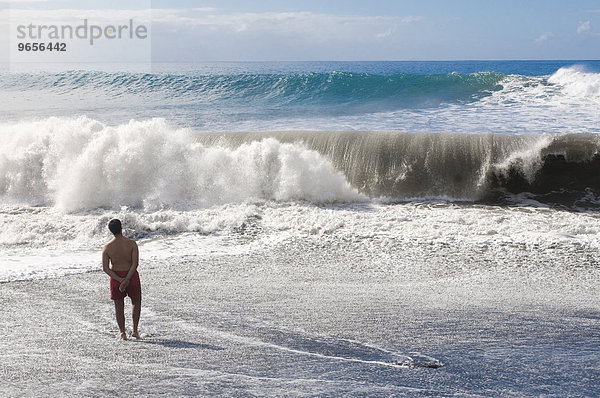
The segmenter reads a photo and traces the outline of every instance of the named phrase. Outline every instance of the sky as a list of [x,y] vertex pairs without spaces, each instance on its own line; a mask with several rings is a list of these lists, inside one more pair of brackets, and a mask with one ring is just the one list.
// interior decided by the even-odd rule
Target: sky
[[[85,18],[99,26],[133,17],[137,23],[151,26],[149,39],[142,43],[147,47],[131,47],[114,50],[113,42],[97,42],[94,53],[86,52],[86,57],[126,57],[142,48],[154,62],[261,61],[443,60],[562,59],[600,59],[600,0],[590,0],[502,0],[371,0],[367,1],[309,0],[298,1],[276,0],[246,1],[242,0],[202,1],[178,0],[93,1],[83,0],[0,0],[0,20],[4,26],[0,31],[0,43],[13,51],[16,46],[14,24],[24,10],[37,13],[41,23],[75,23]],[[77,45],[82,48],[89,44],[81,42]]]

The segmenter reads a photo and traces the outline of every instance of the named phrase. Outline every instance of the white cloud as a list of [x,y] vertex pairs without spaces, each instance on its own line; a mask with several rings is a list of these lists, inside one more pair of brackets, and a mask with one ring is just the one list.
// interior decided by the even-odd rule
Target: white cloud
[[50,0],[2,0],[0,3],[8,3],[12,4],[21,3],[26,3],[43,2],[47,2]]
[[390,28],[383,32],[379,33],[375,35],[375,38],[380,39],[386,38],[390,36],[391,36],[395,29],[394,28]]
[[[194,12],[190,10],[180,10],[152,9],[153,53],[157,59],[237,60],[277,60],[354,59],[376,59],[398,57],[392,53],[412,44],[411,38],[418,30],[422,16],[371,16],[319,13],[306,11],[290,12],[271,12],[249,13],[216,11],[212,12]],[[179,43],[175,48],[173,42]]]
[[9,20],[11,24],[25,24],[30,23],[39,24],[65,24],[80,23],[87,18],[89,23],[114,23],[132,19],[139,23],[149,23],[151,19],[151,10],[147,9],[128,10],[120,9],[63,9],[41,10],[10,9],[3,12],[8,15]]
[[538,38],[534,40],[534,43],[537,44],[547,41],[551,36],[550,34],[544,33],[545,34],[541,34]]
[[[382,38],[389,37],[402,25],[408,25],[419,21],[423,18],[416,16],[368,16],[329,14],[323,14],[308,12],[215,13],[215,9],[210,7],[186,9],[138,9],[134,10],[114,9],[62,9],[38,10],[10,9],[9,16],[11,23],[37,22],[42,23],[72,23],[86,19],[100,23],[132,18],[140,23],[150,22],[150,15],[152,23],[167,24],[174,29],[207,29],[211,31],[236,32],[251,32],[297,34],[322,37],[328,35],[337,37],[346,34]],[[14,0],[18,1],[48,1],[46,0]]]
[[171,8],[122,10],[118,9],[75,9],[29,10],[20,9],[0,10],[0,17],[5,16],[11,25],[10,36],[16,38],[16,25],[81,25],[85,18],[90,25],[113,25],[132,19],[137,25],[151,22],[153,54],[160,60],[218,60],[241,59],[263,60],[270,59],[361,59],[391,57],[391,52],[410,45],[410,37],[419,27],[417,23],[424,18],[417,16],[370,16],[300,12],[271,12],[249,13],[229,12],[207,7],[182,9]]
[[579,26],[577,29],[577,33],[579,34],[583,32],[591,29],[591,26],[590,21],[583,21],[585,22],[580,22]]
[[419,16],[406,16],[408,17],[404,17],[400,18],[400,22],[403,23],[412,23],[421,21],[423,18]]
[[221,14],[213,13],[189,16],[184,10],[153,10],[153,22],[164,23],[172,23],[189,27],[202,27],[214,30],[221,30],[233,32],[243,32],[247,31],[297,33],[312,35],[330,34],[336,36],[342,33],[355,32],[381,32],[376,37],[387,37],[395,30],[398,25],[409,24],[420,21],[422,17],[412,16],[401,17],[387,16],[366,16],[312,13],[313,12],[275,12],[253,13],[235,13]]
[[203,7],[199,8],[192,8],[192,11],[205,12],[212,12],[216,11],[216,9],[212,7]]

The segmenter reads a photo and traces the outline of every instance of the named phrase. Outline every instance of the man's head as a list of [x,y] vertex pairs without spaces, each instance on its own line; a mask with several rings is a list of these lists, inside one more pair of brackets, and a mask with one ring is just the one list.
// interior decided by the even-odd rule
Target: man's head
[[120,220],[118,219],[111,219],[108,224],[108,228],[115,236],[121,234],[122,230],[122,225]]

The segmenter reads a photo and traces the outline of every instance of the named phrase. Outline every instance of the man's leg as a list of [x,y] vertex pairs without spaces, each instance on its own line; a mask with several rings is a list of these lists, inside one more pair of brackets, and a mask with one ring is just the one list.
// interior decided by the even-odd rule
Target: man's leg
[[140,297],[136,298],[132,298],[132,310],[133,326],[133,330],[132,337],[139,338],[140,338],[139,331],[138,333],[138,328],[141,310],[141,294]]
[[124,303],[124,298],[120,299],[114,299],[116,317],[117,321],[120,331],[121,335],[121,339],[125,340],[127,339],[125,327]]

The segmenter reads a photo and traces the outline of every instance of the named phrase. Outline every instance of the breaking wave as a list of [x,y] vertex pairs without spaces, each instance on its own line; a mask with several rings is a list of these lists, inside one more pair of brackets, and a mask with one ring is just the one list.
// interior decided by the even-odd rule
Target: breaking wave
[[509,196],[531,193],[537,200],[575,206],[584,205],[600,193],[600,136],[595,134],[529,135],[374,132],[273,132],[251,133],[195,133],[191,130],[174,128],[163,119],[135,121],[111,127],[86,117],[68,118],[54,118],[0,125],[0,136],[4,143],[0,151],[0,197],[2,202],[38,206],[52,206],[70,213],[100,208],[118,209],[125,206],[150,210],[165,209],[191,210],[229,203],[260,201],[304,201],[318,204],[327,203],[358,202],[381,198],[400,200],[419,198],[501,202]]
[[7,89],[33,89],[50,90],[72,94],[76,92],[101,92],[116,97],[126,94],[150,95],[197,102],[230,101],[259,101],[279,106],[309,104],[350,104],[361,106],[371,103],[384,103],[390,106],[413,107],[417,105],[433,106],[438,104],[471,101],[487,95],[492,91],[501,89],[499,83],[506,75],[493,72],[462,74],[457,73],[424,75],[410,74],[380,75],[365,73],[335,72],[323,73],[207,75],[199,75],[86,71],[68,71],[54,74],[25,74],[0,76],[0,87]]

